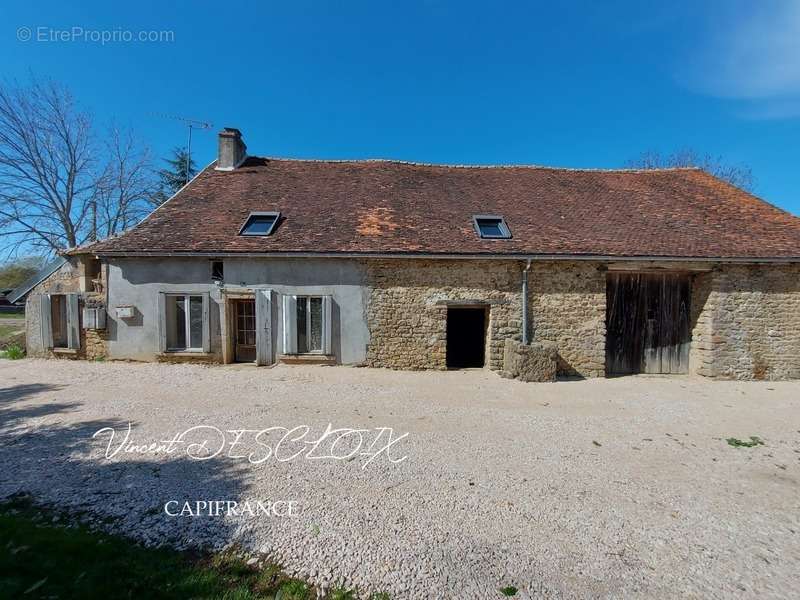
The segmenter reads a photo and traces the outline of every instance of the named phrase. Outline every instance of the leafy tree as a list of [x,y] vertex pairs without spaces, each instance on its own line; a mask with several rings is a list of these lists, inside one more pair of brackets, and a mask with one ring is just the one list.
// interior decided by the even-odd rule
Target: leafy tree
[[0,290],[11,289],[15,288],[37,272],[43,262],[40,257],[27,257],[15,261],[0,265]]
[[175,147],[172,152],[172,157],[165,159],[166,167],[158,171],[158,176],[160,181],[159,192],[153,196],[153,205],[160,205],[184,186],[197,172],[196,164],[184,147]]
[[751,168],[745,165],[734,165],[726,163],[721,156],[714,156],[710,154],[701,154],[691,148],[680,150],[669,155],[663,155],[656,151],[646,151],[636,158],[627,162],[626,166],[633,168],[648,169],[689,167],[697,167],[735,186],[747,191],[752,191],[755,181]]

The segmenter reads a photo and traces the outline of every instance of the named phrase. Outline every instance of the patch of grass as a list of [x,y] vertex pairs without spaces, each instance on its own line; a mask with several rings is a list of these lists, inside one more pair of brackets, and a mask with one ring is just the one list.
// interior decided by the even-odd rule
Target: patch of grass
[[735,447],[744,447],[749,448],[754,447],[760,445],[764,445],[764,442],[757,436],[750,436],[750,441],[746,441],[740,440],[736,438],[727,438],[726,441],[730,446]]
[[369,600],[391,600],[391,599],[390,595],[386,592],[377,592],[372,594],[369,598]]
[[502,595],[506,597],[511,597],[515,596],[518,592],[518,588],[514,586],[508,586],[504,587],[499,590]]
[[286,582],[281,585],[277,594],[276,595],[275,600],[310,600],[312,596],[310,587],[305,583],[299,580],[294,579]]
[[25,317],[24,312],[11,312],[7,313],[0,313],[0,319],[15,319],[24,320]]
[[254,591],[258,594],[264,595],[273,593],[279,588],[285,577],[280,566],[273,564],[263,566],[256,576],[253,586]]
[[11,360],[17,360],[21,359],[25,357],[25,350],[18,345],[14,344],[6,348],[6,350],[2,353],[2,357]]
[[22,325],[20,322],[20,325],[12,325],[0,324],[0,341],[10,337],[21,329]]
[[[55,525],[52,518],[63,515],[33,505],[29,499],[19,498],[0,505],[0,598],[78,598],[92,600],[119,598],[234,600],[310,600],[314,595],[312,588],[302,581],[288,578],[277,565],[270,565],[260,570],[247,565],[245,559],[234,550],[211,556],[199,556],[168,549],[145,548],[126,538],[90,531],[82,526]],[[71,518],[59,518],[59,523],[69,523]]]
[[328,597],[328,600],[357,600],[356,591],[342,587],[337,587],[332,589]]
[[[25,336],[25,325],[24,321],[20,320],[19,325],[2,323],[0,325],[0,356],[7,358],[21,358],[20,350],[24,356]],[[11,350],[11,356],[8,356],[8,350]],[[5,318],[1,314],[0,319]]]
[[227,550],[213,556],[211,560],[211,567],[223,576],[234,578],[239,578],[249,574],[251,570],[243,557],[234,550]]

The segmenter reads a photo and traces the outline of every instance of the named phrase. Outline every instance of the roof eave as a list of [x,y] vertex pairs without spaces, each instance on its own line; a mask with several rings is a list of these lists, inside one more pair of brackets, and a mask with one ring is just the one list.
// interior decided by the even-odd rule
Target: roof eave
[[650,262],[656,261],[673,262],[765,263],[800,263],[800,256],[775,257],[721,256],[682,256],[634,255],[565,254],[529,253],[440,253],[418,252],[309,252],[305,251],[259,252],[191,251],[100,251],[95,254],[102,258],[153,257],[193,257],[204,258],[208,257],[223,258],[317,258],[410,259],[477,260],[520,260],[545,261]]
[[34,288],[40,283],[52,275],[57,270],[68,261],[60,255],[55,259],[47,264],[11,292],[6,298],[13,304],[15,304],[25,297]]

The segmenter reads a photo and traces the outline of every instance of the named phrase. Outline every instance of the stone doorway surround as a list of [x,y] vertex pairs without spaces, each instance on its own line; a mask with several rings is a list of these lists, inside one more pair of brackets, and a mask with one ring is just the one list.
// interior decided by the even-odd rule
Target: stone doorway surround
[[494,300],[472,299],[461,299],[457,300],[438,300],[432,308],[432,314],[436,322],[436,327],[439,351],[434,356],[437,362],[436,369],[447,370],[447,330],[448,310],[453,309],[463,308],[481,309],[485,310],[485,321],[484,368],[497,371],[502,369],[504,341],[509,335],[506,312],[509,307],[509,302],[503,299]]
[[489,308],[487,304],[481,303],[452,305],[448,305],[446,331],[447,341],[445,358],[447,369],[483,368],[487,365],[486,351],[489,334]]

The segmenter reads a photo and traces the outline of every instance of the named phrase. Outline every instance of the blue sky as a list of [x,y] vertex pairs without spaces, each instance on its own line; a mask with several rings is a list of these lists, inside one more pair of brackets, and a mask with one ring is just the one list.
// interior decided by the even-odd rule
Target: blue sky
[[[25,79],[29,73],[63,81],[100,122],[112,121],[132,127],[159,157],[185,142],[185,129],[177,122],[153,116],[162,112],[213,122],[215,130],[195,134],[194,155],[201,166],[214,158],[217,130],[223,126],[240,127],[252,155],[324,158],[389,158],[448,163],[513,163],[579,167],[618,167],[647,149],[671,152],[688,146],[753,168],[757,195],[800,215],[800,2],[774,1],[760,3],[726,0],[699,2],[446,2],[442,1],[368,2],[58,2],[45,0],[35,3],[6,3],[0,40],[3,77]],[[97,42],[85,38],[68,42],[36,41],[40,31],[72,30],[172,31],[173,42]],[[19,41],[18,30],[27,26],[35,39]]]

